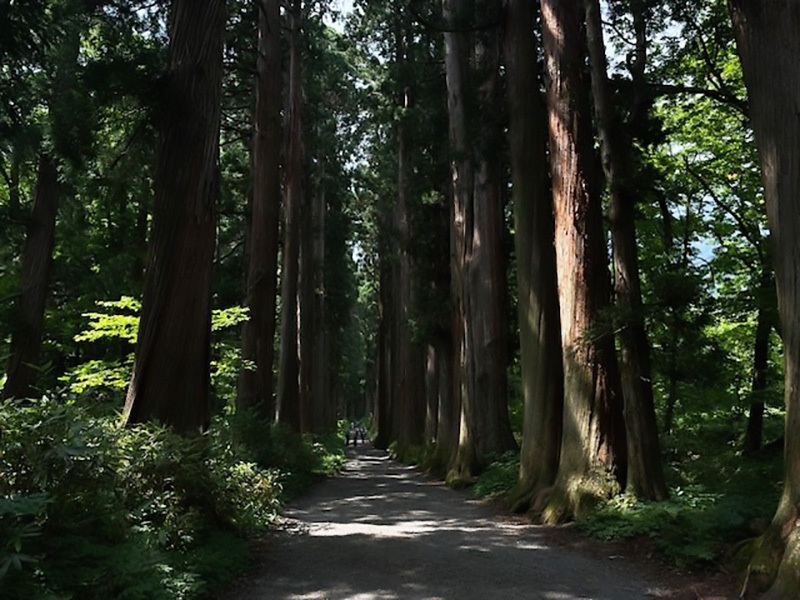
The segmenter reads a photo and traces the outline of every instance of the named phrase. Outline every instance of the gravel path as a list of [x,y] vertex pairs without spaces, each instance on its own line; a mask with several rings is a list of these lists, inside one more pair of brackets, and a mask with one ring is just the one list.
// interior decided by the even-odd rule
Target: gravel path
[[284,600],[329,599],[380,600],[407,598],[452,600],[521,599],[569,600],[575,599],[622,600],[652,597],[655,591],[630,568],[605,556],[592,558],[544,545],[541,527],[496,521],[490,508],[446,487],[411,468],[389,460],[384,453],[367,446],[348,450],[348,463],[340,476],[324,481],[286,509],[283,527],[271,537],[256,573],[226,600]]

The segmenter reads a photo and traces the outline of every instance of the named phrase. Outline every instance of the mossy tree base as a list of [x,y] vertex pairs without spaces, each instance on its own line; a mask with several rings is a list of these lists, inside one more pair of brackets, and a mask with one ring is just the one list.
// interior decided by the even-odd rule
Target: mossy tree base
[[539,504],[543,507],[538,511],[536,506],[532,507],[538,514],[539,521],[545,524],[557,524],[572,520],[586,518],[600,502],[620,492],[619,486],[610,474],[598,472],[588,474],[582,477],[575,477],[569,480],[557,482],[551,490],[547,490],[546,500],[540,496],[539,501],[535,504]]
[[800,530],[796,518],[782,526],[773,523],[764,535],[752,540],[739,549],[733,560],[734,567],[744,572],[743,591],[746,596],[757,595],[764,600],[785,600],[796,599],[800,590]]

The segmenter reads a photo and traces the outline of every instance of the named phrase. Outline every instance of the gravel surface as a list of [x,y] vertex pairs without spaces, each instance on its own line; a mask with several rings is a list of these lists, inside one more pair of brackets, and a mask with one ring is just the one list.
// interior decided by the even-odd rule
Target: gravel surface
[[656,586],[646,583],[633,567],[607,556],[590,557],[546,545],[542,527],[494,520],[491,508],[408,467],[389,460],[385,453],[366,446],[348,449],[348,461],[342,475],[325,481],[288,507],[280,529],[269,537],[255,572],[225,600],[284,600],[329,599],[380,600],[407,598],[452,600],[519,599],[571,600],[576,599],[621,600],[658,597]]

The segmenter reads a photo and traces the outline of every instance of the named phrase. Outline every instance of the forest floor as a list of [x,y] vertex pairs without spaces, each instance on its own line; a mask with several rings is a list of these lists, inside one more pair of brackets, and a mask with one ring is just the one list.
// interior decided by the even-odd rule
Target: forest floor
[[732,582],[722,575],[692,575],[671,570],[651,557],[646,547],[635,544],[611,544],[588,539],[572,529],[535,526],[523,519],[506,514],[496,505],[471,498],[467,492],[452,490],[417,470],[390,460],[385,453],[368,445],[348,449],[348,462],[340,475],[320,483],[287,507],[280,527],[261,542],[253,571],[223,598],[227,600],[290,600],[332,599],[383,600],[406,598],[453,600],[485,599],[608,600],[655,598],[716,600],[737,597]]

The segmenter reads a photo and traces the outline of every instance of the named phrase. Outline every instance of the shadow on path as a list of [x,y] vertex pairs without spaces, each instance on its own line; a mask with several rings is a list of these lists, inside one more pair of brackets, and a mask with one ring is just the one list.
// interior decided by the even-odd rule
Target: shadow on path
[[387,599],[411,598],[452,600],[519,599],[571,600],[576,599],[623,600],[650,597],[649,586],[628,569],[603,557],[594,559],[544,545],[539,527],[492,521],[492,511],[414,470],[388,459],[385,453],[366,446],[348,449],[348,461],[341,475],[323,482],[287,508],[281,529],[273,534],[255,575],[226,600]]

